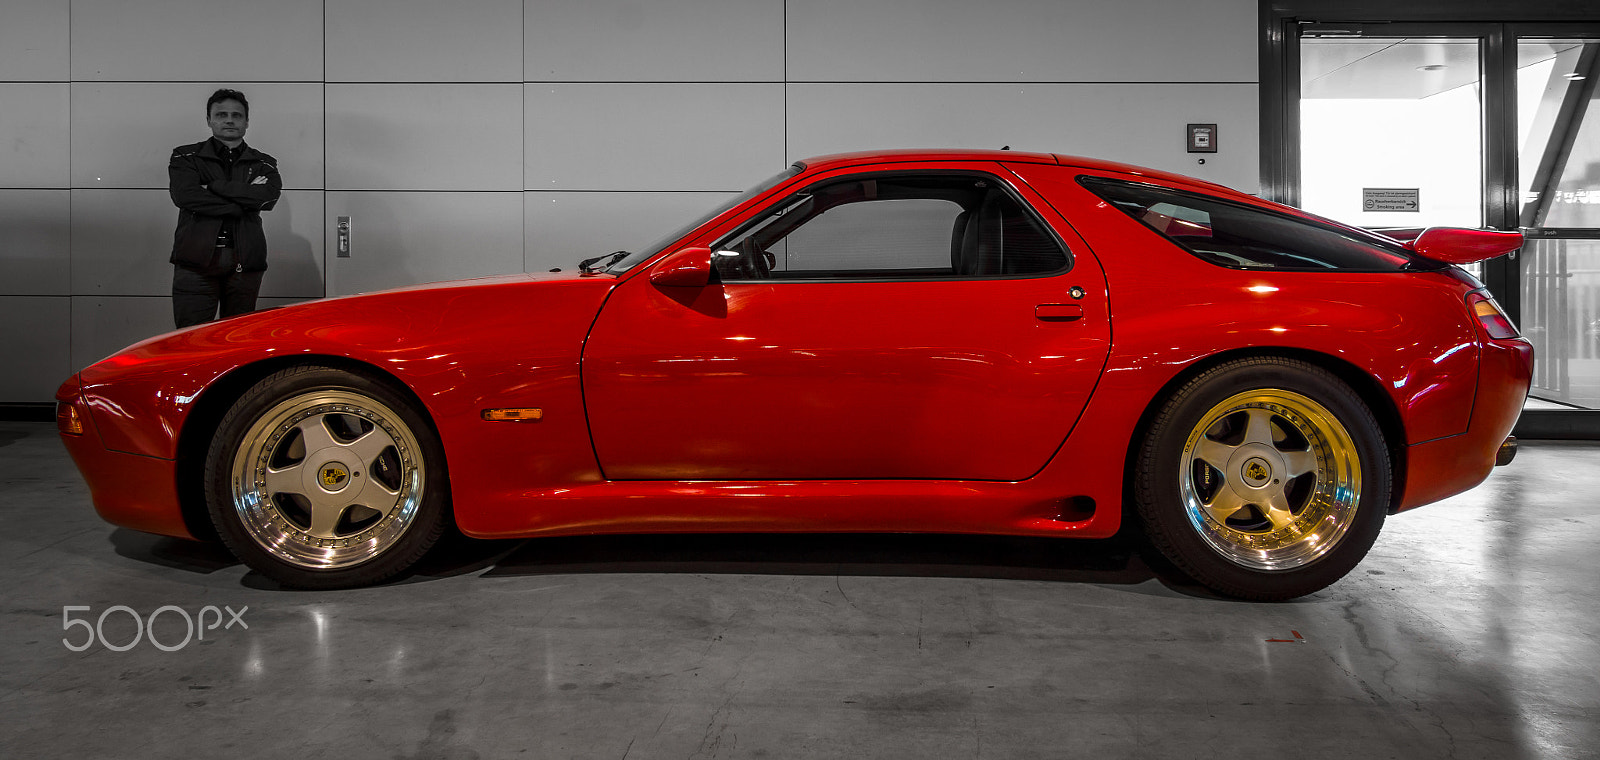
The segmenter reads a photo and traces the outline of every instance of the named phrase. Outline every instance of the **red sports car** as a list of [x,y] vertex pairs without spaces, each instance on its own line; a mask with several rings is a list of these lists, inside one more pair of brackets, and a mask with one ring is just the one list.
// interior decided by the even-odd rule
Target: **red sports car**
[[1008,150],[839,154],[800,162],[699,220],[645,247],[587,262],[577,271],[432,284],[262,311],[153,338],[82,370],[59,389],[58,425],[103,517],[117,525],[171,536],[222,540],[245,564],[289,587],[335,587],[378,582],[407,570],[451,526],[477,538],[656,532],[926,532],[1105,538],[1133,519],[1155,549],[1208,588],[1244,599],[1286,599],[1337,581],[1368,552],[1386,516],[1470,489],[1516,450],[1508,436],[1530,386],[1532,351],[1478,281],[1455,266],[1517,249],[1519,234],[1436,228],[1402,243],[1202,181],[1116,163]]

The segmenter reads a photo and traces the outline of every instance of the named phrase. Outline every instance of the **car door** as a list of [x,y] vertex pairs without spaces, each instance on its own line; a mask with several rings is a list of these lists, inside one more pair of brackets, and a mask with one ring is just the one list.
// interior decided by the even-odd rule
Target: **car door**
[[601,310],[586,345],[581,373],[595,450],[607,478],[746,480],[933,479],[1022,480],[1039,471],[1069,433],[1099,378],[1110,344],[1104,281],[1099,265],[1053,209],[997,164],[940,163],[875,172],[843,170],[819,177],[778,201],[691,241],[714,249],[715,275],[704,287],[659,286],[644,272],[621,283]]

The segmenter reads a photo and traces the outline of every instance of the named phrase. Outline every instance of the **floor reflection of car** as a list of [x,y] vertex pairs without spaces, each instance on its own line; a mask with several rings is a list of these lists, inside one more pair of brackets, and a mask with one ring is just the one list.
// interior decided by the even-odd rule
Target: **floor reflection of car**
[[58,392],[61,433],[106,520],[142,531],[223,542],[250,567],[288,586],[333,587],[379,582],[406,571],[448,529],[486,538],[605,533],[746,531],[978,533],[1103,538],[1129,522],[1182,571],[1225,595],[1278,600],[1316,591],[1344,576],[1369,550],[1386,516],[1471,488],[1514,451],[1506,441],[1528,389],[1532,351],[1479,283],[1456,267],[1517,248],[1519,235],[1435,228],[1403,242],[1346,227],[1209,183],[1127,165],[1024,152],[925,151],[841,155],[802,161],[656,243],[596,260],[577,271],[442,283],[309,303],[209,324],[148,340],[78,372]]

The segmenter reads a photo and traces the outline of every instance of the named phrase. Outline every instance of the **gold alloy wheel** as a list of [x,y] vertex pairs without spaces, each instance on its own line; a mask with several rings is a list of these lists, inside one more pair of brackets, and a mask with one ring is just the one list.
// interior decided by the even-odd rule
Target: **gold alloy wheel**
[[278,559],[301,568],[325,570],[354,566],[377,556],[396,544],[416,519],[426,478],[417,439],[394,410],[369,396],[345,390],[317,390],[295,395],[272,406],[249,427],[231,460],[231,502],[247,532],[257,545]]
[[1361,464],[1356,445],[1343,424],[1325,407],[1302,394],[1282,389],[1260,389],[1236,394],[1213,406],[1189,432],[1180,462],[1180,488],[1190,525],[1211,548],[1236,565],[1255,570],[1285,570],[1310,564],[1327,554],[1342,539],[1356,517],[1361,493]]

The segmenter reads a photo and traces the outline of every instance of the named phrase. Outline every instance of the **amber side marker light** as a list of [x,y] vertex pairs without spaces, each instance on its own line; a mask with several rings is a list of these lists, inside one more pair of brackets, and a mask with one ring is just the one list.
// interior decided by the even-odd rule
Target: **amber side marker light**
[[542,408],[511,408],[509,409],[486,409],[482,411],[481,415],[484,420],[491,421],[528,422],[536,422],[542,419],[543,413]]
[[1519,333],[1517,329],[1492,298],[1480,292],[1467,294],[1467,302],[1478,320],[1492,339],[1506,339],[1519,337]]
[[56,418],[58,429],[62,434],[77,435],[82,435],[84,431],[82,420],[75,404],[70,402],[58,402]]

